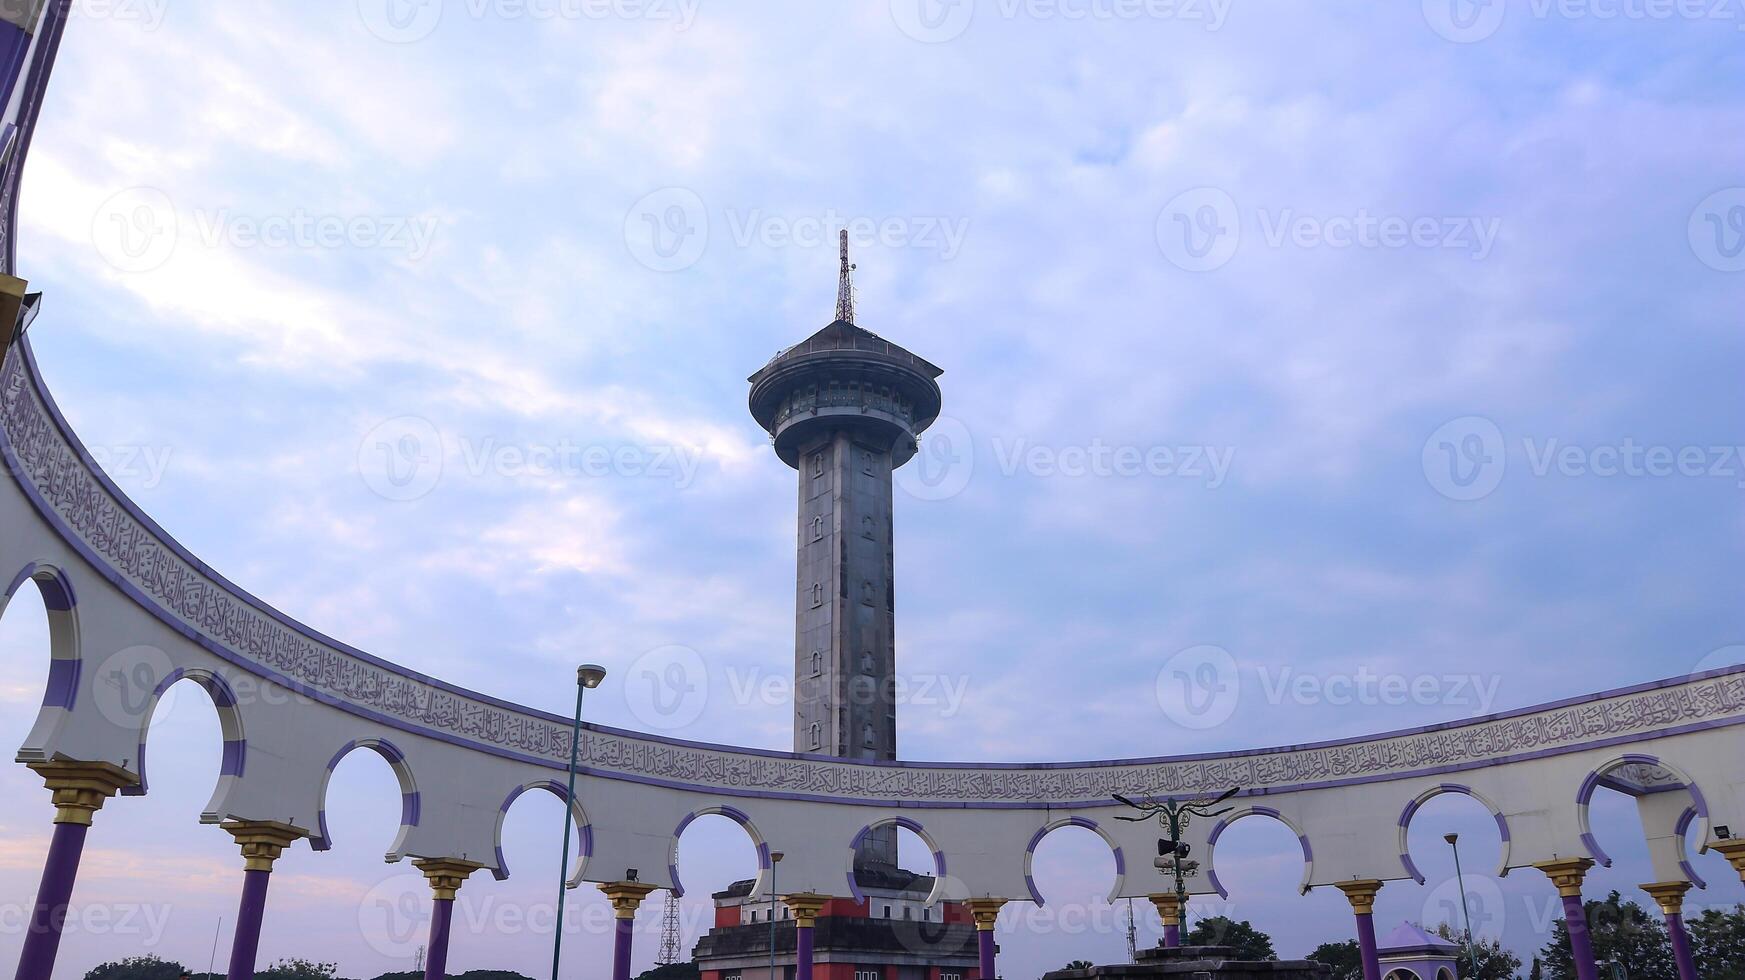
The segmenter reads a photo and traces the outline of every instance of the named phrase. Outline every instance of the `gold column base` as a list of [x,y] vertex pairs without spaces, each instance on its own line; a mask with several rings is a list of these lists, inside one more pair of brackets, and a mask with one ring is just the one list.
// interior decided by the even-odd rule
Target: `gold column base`
[[276,861],[287,847],[307,835],[301,830],[287,824],[270,821],[226,821],[220,827],[233,836],[240,848],[245,862],[244,866],[247,871],[271,872]]
[[1726,840],[1710,845],[1709,849],[1717,851],[1723,855],[1740,875],[1741,880],[1745,882],[1745,840]]
[[1596,864],[1594,860],[1584,857],[1561,859],[1537,863],[1533,866],[1547,875],[1563,897],[1580,897],[1585,874]]
[[624,882],[601,883],[597,887],[606,895],[614,909],[616,919],[632,919],[643,900],[651,893],[656,890],[656,886],[638,882]]
[[1354,913],[1360,915],[1373,914],[1375,898],[1384,884],[1382,880],[1368,879],[1359,879],[1342,882],[1334,882],[1334,886],[1344,893]]
[[1693,884],[1688,881],[1677,881],[1645,884],[1638,886],[1658,903],[1664,915],[1669,916],[1681,914],[1684,897]]
[[29,764],[29,768],[41,776],[51,793],[56,812],[54,822],[92,826],[94,813],[121,789],[138,784],[139,775],[111,763],[99,762],[55,761]]
[[484,867],[480,864],[462,859],[443,858],[439,859],[419,859],[412,862],[414,867],[424,874],[431,886],[434,900],[441,901],[454,901],[458,891],[470,875]]
[[781,899],[789,908],[797,927],[802,928],[814,928],[817,917],[825,905],[830,899],[826,896],[809,893],[785,896]]
[[1186,900],[1182,897],[1175,894],[1156,894],[1148,896],[1149,901],[1155,906],[1164,927],[1174,926],[1179,927],[1182,923],[1182,919],[1186,906]]
[[1006,899],[994,898],[973,898],[963,902],[971,913],[977,931],[994,931],[998,913],[1008,901]]

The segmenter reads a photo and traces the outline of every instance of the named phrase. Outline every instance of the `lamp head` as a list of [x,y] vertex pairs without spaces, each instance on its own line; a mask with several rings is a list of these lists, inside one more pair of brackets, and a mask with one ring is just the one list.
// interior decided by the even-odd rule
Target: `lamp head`
[[592,664],[587,664],[579,667],[577,671],[577,680],[579,685],[586,689],[593,689],[599,686],[606,674],[605,668],[601,666]]
[[1450,833],[1445,835],[1444,836],[1444,840],[1452,846],[1456,844],[1458,840],[1458,833]]

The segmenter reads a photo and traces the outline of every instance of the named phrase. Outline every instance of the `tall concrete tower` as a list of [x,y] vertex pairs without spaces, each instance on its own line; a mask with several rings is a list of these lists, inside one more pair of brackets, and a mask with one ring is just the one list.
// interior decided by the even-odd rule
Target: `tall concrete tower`
[[[835,320],[803,342],[782,352],[751,377],[750,412],[771,436],[776,454],[798,472],[797,593],[795,647],[795,750],[868,760],[896,759],[892,492],[894,471],[915,455],[918,435],[937,418],[941,405],[940,368],[854,324],[852,273],[845,230],[841,237],[841,271]],[[896,863],[895,831],[889,828],[865,841],[856,863]]]

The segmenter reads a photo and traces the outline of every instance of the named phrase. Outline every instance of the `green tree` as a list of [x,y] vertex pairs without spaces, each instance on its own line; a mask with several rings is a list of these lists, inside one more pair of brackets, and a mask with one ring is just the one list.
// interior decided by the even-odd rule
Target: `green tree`
[[1067,971],[1088,970],[1093,968],[1095,964],[1087,960],[1077,959],[1070,962],[1060,969],[1062,971]]
[[[1501,947],[1500,940],[1475,939],[1469,954],[1462,932],[1458,933],[1447,923],[1442,923],[1434,930],[1437,936],[1462,948],[1459,956],[1460,976],[1469,980],[1513,980],[1522,964],[1519,958]],[[1476,959],[1477,973],[1473,973],[1470,959]]]
[[1708,909],[1686,923],[1698,974],[1708,980],[1745,980],[1745,906],[1736,906],[1730,911]]
[[[1616,890],[1603,901],[1587,901],[1584,906],[1596,959],[1601,964],[1613,961],[1621,963],[1632,980],[1677,980],[1668,936],[1657,914],[1650,914],[1633,901],[1624,901]],[[1552,938],[1540,952],[1550,980],[1572,980],[1576,977],[1566,923],[1560,919],[1554,922]]]
[[337,970],[337,964],[316,962],[298,958],[288,958],[277,961],[265,970],[260,970],[255,973],[256,980],[334,980]]
[[1273,960],[1277,957],[1270,937],[1257,929],[1248,921],[1235,921],[1223,916],[1212,916],[1196,921],[1182,941],[1187,946],[1205,945],[1235,947],[1240,958],[1250,960]]
[[1541,959],[1536,955],[1532,961],[1529,973],[1529,980],[1543,980],[1543,967]]
[[187,971],[179,962],[167,961],[153,955],[142,955],[102,964],[85,973],[85,980],[178,980]]
[[1323,943],[1308,954],[1307,958],[1326,965],[1332,968],[1331,980],[1361,980],[1362,972],[1361,952],[1357,940],[1346,940],[1341,942]]

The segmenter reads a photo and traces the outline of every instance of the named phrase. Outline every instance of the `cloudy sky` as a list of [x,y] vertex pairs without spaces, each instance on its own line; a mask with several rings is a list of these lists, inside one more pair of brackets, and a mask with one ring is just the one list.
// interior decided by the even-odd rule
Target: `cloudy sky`
[[[69,29],[25,182],[19,271],[47,296],[32,342],[61,407],[123,488],[197,555],[303,622],[414,669],[556,712],[579,660],[612,668],[590,719],[690,738],[787,748],[791,655],[794,481],[744,409],[747,374],[830,319],[837,226],[855,234],[861,323],[944,367],[945,416],[903,477],[896,507],[902,756],[1011,761],[1141,756],[1308,741],[1485,713],[1741,660],[1741,301],[1745,299],[1745,6],[1441,0],[1386,4],[1234,0],[642,0],[315,0],[311,2],[118,0],[86,6]],[[99,815],[77,895],[87,909],[56,976],[143,949],[204,970],[216,936],[223,964],[240,874],[233,843],[196,820],[217,771],[220,737],[210,705],[185,692],[158,711],[151,796],[113,803]],[[421,926],[397,911],[407,870],[382,865],[399,807],[387,766],[359,755],[342,766],[329,805],[336,850],[280,862],[261,955],[331,959],[351,978],[411,967]],[[1544,943],[1555,895],[1540,875],[1487,879],[1498,846],[1483,814],[1447,798],[1422,811],[1411,834],[1430,886],[1389,885],[1379,917],[1438,921],[1456,908],[1443,831],[1460,828],[1482,927],[1524,953]],[[560,807],[529,797],[509,817],[511,881],[468,884],[450,968],[545,969]],[[1014,912],[1001,934],[1007,978],[1123,955],[1124,909],[1101,904],[1114,873],[1107,851],[1065,832],[1045,842],[1039,878],[1057,913]],[[1284,830],[1249,820],[1220,845],[1230,912],[1270,932],[1286,955],[1351,934],[1340,895],[1293,896],[1301,861]],[[18,766],[0,773],[0,959],[14,959],[50,824],[47,794]],[[41,604],[30,594],[0,622],[0,725],[21,743],[47,675]],[[749,844],[704,821],[681,844],[693,897],[751,872]],[[1596,804],[1614,866],[1590,877],[1594,893],[1650,880],[1629,802]],[[577,977],[603,974],[609,943],[599,894],[577,893],[566,959]],[[671,662],[702,665],[693,696],[674,709],[646,680]],[[1710,903],[1741,900],[1723,864],[1706,857]],[[659,908],[649,908],[636,965],[652,962]],[[707,900],[691,900],[686,943],[705,925]]]

